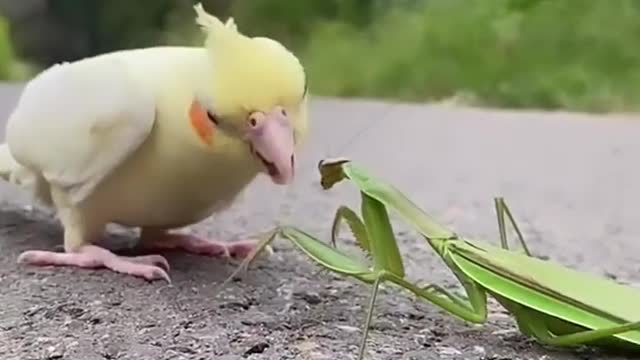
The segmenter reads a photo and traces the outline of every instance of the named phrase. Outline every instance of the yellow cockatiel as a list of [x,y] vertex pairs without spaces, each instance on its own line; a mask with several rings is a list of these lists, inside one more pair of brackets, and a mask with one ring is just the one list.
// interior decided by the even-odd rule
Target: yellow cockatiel
[[207,12],[199,4],[195,6],[197,22],[207,34],[204,47],[158,47],[119,51],[68,63],[57,64],[44,71],[28,83],[7,123],[5,144],[0,147],[0,174],[11,182],[30,186],[36,198],[55,209],[64,228],[64,253],[30,250],[19,255],[19,261],[36,265],[64,265],[90,268],[101,267],[149,279],[169,278],[167,261],[157,254],[124,258],[92,243],[102,235],[108,222],[141,228],[141,246],[148,250],[176,249],[214,256],[245,257],[256,247],[253,241],[225,243],[168,231],[192,224],[228,207],[242,190],[261,172],[267,173],[275,184],[289,184],[294,177],[295,151],[307,134],[307,89],[305,72],[299,60],[279,42],[263,37],[248,37],[239,32],[232,18],[225,24]]

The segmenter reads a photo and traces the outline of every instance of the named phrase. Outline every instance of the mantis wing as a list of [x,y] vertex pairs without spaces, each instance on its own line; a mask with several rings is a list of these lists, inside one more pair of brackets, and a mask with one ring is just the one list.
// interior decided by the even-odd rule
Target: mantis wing
[[[503,297],[536,310],[540,312],[589,329],[600,329],[640,320],[640,289],[623,285],[597,276],[582,272],[548,261],[483,244],[459,242],[453,245],[452,257],[454,261],[464,272],[489,290]],[[615,336],[640,345],[640,331],[629,331]]]

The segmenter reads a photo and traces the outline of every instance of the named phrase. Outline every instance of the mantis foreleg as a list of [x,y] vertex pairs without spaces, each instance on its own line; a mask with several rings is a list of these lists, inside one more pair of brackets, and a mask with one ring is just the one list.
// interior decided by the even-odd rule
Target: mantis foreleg
[[370,243],[366,228],[363,222],[357,214],[351,209],[345,206],[340,206],[336,212],[332,225],[331,236],[331,243],[333,247],[336,247],[336,242],[339,232],[339,227],[342,221],[346,222],[358,244],[364,252],[370,253]]
[[[485,321],[487,316],[486,307],[486,296],[483,290],[474,283],[463,286],[470,300],[462,298],[446,290],[438,285],[432,284],[419,288],[396,275],[393,279],[402,279],[402,284],[395,281],[397,285],[413,292],[418,296],[435,303],[447,311],[452,312],[463,319],[477,323],[481,323]],[[366,253],[370,251],[370,242],[364,222],[360,218],[354,211],[345,206],[340,206],[337,211],[333,222],[331,243],[335,247],[336,239],[338,234],[341,221],[345,221],[348,225],[357,241]],[[391,275],[385,275],[386,280],[390,279]],[[446,302],[442,297],[446,298],[450,302]],[[447,264],[454,269],[453,264]],[[378,285],[373,289],[377,291]],[[409,284],[412,288],[406,288]]]

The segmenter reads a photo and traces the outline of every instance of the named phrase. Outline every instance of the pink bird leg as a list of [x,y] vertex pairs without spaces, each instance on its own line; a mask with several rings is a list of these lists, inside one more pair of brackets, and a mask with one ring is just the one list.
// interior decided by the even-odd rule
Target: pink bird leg
[[150,281],[153,280],[163,279],[170,282],[170,279],[167,273],[169,270],[169,265],[166,259],[159,255],[148,255],[128,257],[115,255],[114,253],[106,249],[93,245],[85,245],[76,252],[68,252],[62,253],[49,251],[31,250],[23,252],[18,258],[18,262],[39,266],[73,266],[90,269],[103,268],[107,268],[113,271],[144,278]]
[[[153,254],[138,256],[119,256],[104,248],[93,245],[84,245],[74,252],[62,252],[31,250],[23,252],[18,258],[18,262],[38,266],[73,266],[88,269],[106,268],[116,272],[143,278],[149,281],[163,279],[171,283],[168,273],[169,265],[164,256]],[[142,250],[151,252],[173,250],[219,258],[226,258],[243,259],[251,255],[256,249],[257,242],[251,240],[228,243],[207,240],[190,234],[174,234],[162,231],[143,229],[141,237],[141,246]]]
[[180,251],[184,251],[189,253],[208,256],[216,258],[226,258],[243,259],[249,256],[256,250],[257,242],[252,240],[241,241],[226,243],[212,240],[208,240],[194,235],[170,233],[162,230],[143,229],[141,236],[141,248],[147,251],[165,251],[169,250]]

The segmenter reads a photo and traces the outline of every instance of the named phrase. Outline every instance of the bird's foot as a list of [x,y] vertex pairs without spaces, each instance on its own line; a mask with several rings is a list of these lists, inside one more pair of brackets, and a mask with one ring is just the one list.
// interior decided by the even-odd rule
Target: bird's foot
[[106,268],[116,272],[144,278],[150,281],[162,279],[171,282],[167,272],[169,269],[169,265],[166,259],[159,255],[149,255],[126,257],[122,256],[118,256],[106,249],[92,245],[86,245],[77,252],[72,253],[68,252],[63,253],[48,251],[31,250],[23,252],[18,258],[18,263],[25,263],[30,265],[43,266],[72,266],[89,269]]
[[143,232],[141,239],[141,247],[146,251],[165,251],[169,250],[180,251],[184,251],[189,253],[208,256],[218,258],[223,258],[244,259],[252,254],[257,249],[257,242],[253,240],[248,240],[226,243],[202,238],[194,235],[169,233],[165,232],[161,233],[147,234]]

